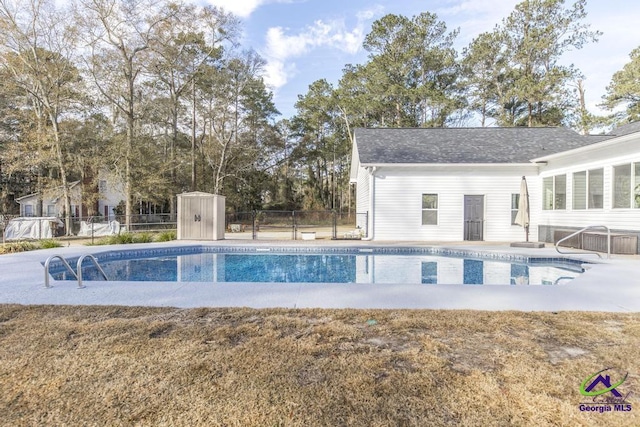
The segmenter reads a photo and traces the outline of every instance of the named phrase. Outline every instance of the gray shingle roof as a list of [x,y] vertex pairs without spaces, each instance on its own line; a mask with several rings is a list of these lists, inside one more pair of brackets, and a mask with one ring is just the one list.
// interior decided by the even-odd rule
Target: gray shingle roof
[[613,129],[610,133],[610,135],[615,136],[622,136],[637,132],[640,132],[640,122],[634,122],[630,123],[619,125]]
[[582,136],[567,128],[497,128],[359,128],[355,130],[355,137],[361,164],[439,163],[527,163],[532,159],[588,145],[610,138],[612,136]]

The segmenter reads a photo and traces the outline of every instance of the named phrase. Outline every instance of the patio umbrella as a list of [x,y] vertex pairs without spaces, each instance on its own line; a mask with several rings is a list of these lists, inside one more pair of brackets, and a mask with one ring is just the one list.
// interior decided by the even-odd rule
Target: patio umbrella
[[526,242],[530,241],[529,240],[529,223],[530,219],[529,204],[529,196],[527,183],[525,178],[523,175],[521,182],[519,197],[518,210],[515,219],[515,223],[525,228]]

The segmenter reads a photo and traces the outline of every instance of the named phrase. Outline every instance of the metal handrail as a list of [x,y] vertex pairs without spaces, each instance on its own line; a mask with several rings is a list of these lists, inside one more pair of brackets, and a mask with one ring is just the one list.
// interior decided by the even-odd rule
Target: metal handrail
[[78,276],[66,260],[60,255],[53,255],[49,257],[46,259],[44,267],[45,267],[45,285],[46,289],[51,287],[49,283],[49,268],[50,264],[53,259],[57,258],[61,260],[63,264],[76,279],[78,279]]
[[[577,231],[557,241],[555,244],[556,251],[561,254],[586,254],[583,252],[561,252],[559,249],[559,244],[564,241],[569,239],[581,233],[590,229],[598,228],[602,228],[606,229],[607,233],[607,259],[611,258],[610,257],[611,251],[611,232],[608,226],[601,225],[591,225],[593,226],[588,226]],[[591,250],[585,250],[595,253],[599,258],[603,258],[597,251]]]
[[80,257],[77,262],[77,276],[78,284],[79,288],[83,288],[82,281],[82,263],[85,258],[90,258],[104,278],[104,279],[108,281],[106,274],[94,256],[90,254],[85,254]]

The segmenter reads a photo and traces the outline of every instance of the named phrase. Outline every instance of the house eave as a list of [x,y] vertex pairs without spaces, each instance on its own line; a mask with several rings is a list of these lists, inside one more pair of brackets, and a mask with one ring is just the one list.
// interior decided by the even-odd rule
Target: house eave
[[15,199],[16,202],[20,203],[20,202],[30,198],[37,197],[38,195],[38,193],[33,193]]
[[546,162],[577,155],[604,148],[635,139],[639,137],[640,133],[636,132],[618,137],[614,136],[608,139],[588,145],[569,150],[532,159],[532,162],[541,163],[546,163]]

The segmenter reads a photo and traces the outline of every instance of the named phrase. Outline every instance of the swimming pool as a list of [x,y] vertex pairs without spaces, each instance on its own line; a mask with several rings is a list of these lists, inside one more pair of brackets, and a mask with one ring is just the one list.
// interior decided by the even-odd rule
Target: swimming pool
[[[397,283],[434,285],[439,284],[496,285],[548,285],[565,284],[582,273],[581,261],[562,258],[534,258],[525,256],[474,252],[436,248],[280,248],[274,249],[258,248],[189,246],[185,247],[148,250],[126,250],[105,252],[96,256],[110,281],[206,282],[309,283],[341,283],[374,284]],[[100,273],[89,262],[83,265],[83,280],[102,280]],[[56,280],[74,279],[64,272],[61,266],[52,266],[52,277]]]

